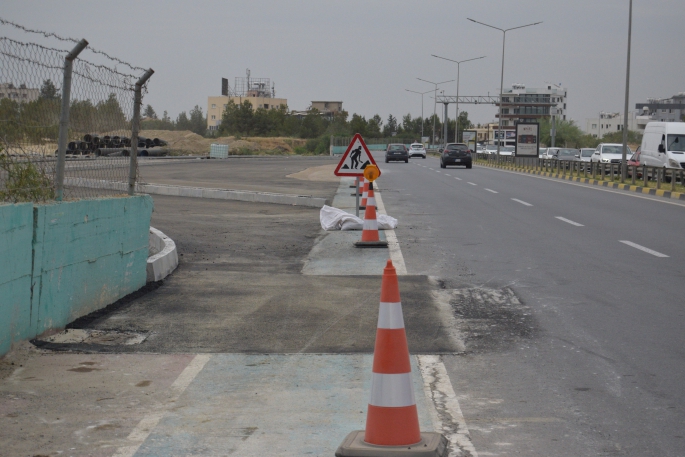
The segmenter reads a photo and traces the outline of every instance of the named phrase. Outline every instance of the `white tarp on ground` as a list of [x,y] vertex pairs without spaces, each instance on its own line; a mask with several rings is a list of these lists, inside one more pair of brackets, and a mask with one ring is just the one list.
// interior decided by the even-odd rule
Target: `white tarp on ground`
[[[340,209],[324,205],[320,211],[320,220],[322,228],[327,231],[340,230],[362,230],[363,226],[363,219],[357,217]],[[377,213],[378,230],[386,230],[395,229],[398,223],[397,219],[387,215]]]

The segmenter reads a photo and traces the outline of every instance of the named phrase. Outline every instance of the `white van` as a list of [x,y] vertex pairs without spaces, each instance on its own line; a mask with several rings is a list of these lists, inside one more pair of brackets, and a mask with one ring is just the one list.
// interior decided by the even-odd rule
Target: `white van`
[[646,126],[642,141],[641,148],[640,163],[649,166],[654,166],[672,168],[685,168],[685,122],[649,122]]

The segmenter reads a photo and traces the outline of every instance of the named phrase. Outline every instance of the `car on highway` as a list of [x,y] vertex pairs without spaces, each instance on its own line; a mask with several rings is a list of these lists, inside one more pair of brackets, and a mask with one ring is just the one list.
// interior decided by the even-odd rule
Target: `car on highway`
[[[632,178],[632,171],[631,166],[638,167],[642,165],[640,161],[641,152],[641,148],[639,146],[636,151],[628,161],[627,175]],[[641,179],[643,175],[639,168],[636,171],[636,177]]]
[[541,158],[546,159],[551,159],[555,158],[561,148],[555,147],[550,147],[545,150],[545,152]]
[[542,159],[545,158],[547,148],[540,148],[539,151],[538,158]]
[[412,143],[409,148],[409,156],[410,158],[415,157],[420,157],[424,159],[426,159],[426,151],[424,145],[421,143]]
[[486,153],[486,151],[485,146],[481,145],[477,145],[476,148],[476,152],[479,153]]
[[497,145],[486,145],[484,151],[482,152],[489,154],[496,155],[497,153]]
[[440,167],[445,169],[447,165],[459,165],[464,166],[469,169],[472,168],[472,155],[467,145],[462,143],[448,143],[445,147],[440,149],[441,156],[440,161]]
[[[622,157],[622,144],[612,143],[600,143],[591,156],[591,162],[602,163],[621,163]],[[627,157],[629,157],[633,154],[629,147],[627,147]]]
[[388,144],[386,151],[385,158],[385,163],[389,163],[391,161],[403,161],[408,164],[409,160],[409,152],[407,147],[403,144]]
[[500,149],[500,155],[503,156],[510,156],[514,155],[515,151],[515,147],[513,146],[501,146]]
[[595,150],[596,149],[590,148],[581,148],[580,151],[580,162],[584,162],[583,167],[588,166],[588,168],[591,161],[592,160],[590,160]]
[[554,159],[562,161],[572,161],[570,162],[580,161],[580,152],[578,149],[568,148],[560,148],[554,157]]
[[671,168],[685,168],[685,123],[681,122],[650,122],[646,125],[641,145],[641,158],[643,163],[648,166],[653,166]]

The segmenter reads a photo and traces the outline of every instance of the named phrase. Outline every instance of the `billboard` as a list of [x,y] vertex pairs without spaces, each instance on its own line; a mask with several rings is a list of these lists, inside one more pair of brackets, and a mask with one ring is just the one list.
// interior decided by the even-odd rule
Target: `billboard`
[[507,130],[497,131],[497,130],[493,132],[494,134],[494,139],[500,139],[503,137],[503,133],[504,135],[506,140],[513,140],[516,136],[516,132],[512,130]]
[[463,143],[465,143],[471,151],[476,152],[477,132],[474,130],[464,130],[462,133],[462,137]]
[[515,155],[518,157],[538,157],[539,151],[539,123],[517,123],[516,128]]
[[226,78],[222,78],[222,82],[221,91],[222,96],[228,96],[228,79]]

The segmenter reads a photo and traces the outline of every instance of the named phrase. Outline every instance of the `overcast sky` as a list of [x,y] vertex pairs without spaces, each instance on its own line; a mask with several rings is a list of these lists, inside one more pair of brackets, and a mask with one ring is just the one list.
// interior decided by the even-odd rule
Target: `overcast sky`
[[[427,91],[434,87],[415,78],[439,82],[456,78],[456,65],[430,56],[435,53],[458,61],[483,55],[487,58],[461,64],[460,95],[495,95],[499,89],[502,52],[502,33],[468,21],[467,17],[505,29],[543,20],[542,24],[507,33],[503,86],[519,83],[538,88],[546,82],[560,83],[568,89],[568,116],[585,129],[585,118],[596,116],[599,111],[623,111],[624,100],[629,0],[467,0],[375,1],[275,0],[271,1],[89,0],[4,0],[0,16],[23,25],[89,41],[92,46],[141,67],[152,67],[155,71],[145,100],[160,114],[166,109],[173,118],[199,104],[206,114],[208,96],[220,94],[220,79],[226,76],[231,84],[249,68],[253,77],[269,78],[276,83],[276,97],[286,98],[290,109],[305,110],[312,100],[342,100],[346,111],[370,117],[377,113],[382,117],[421,114],[421,97],[404,90]],[[630,108],[649,97],[668,97],[685,90],[684,0],[634,0]],[[461,105],[475,124],[495,120],[495,106]],[[0,34],[24,41],[45,41],[0,25]],[[433,113],[433,100],[424,95],[424,114]],[[456,94],[456,82],[439,86],[449,95]],[[83,54],[84,58],[96,60],[95,56]]]

